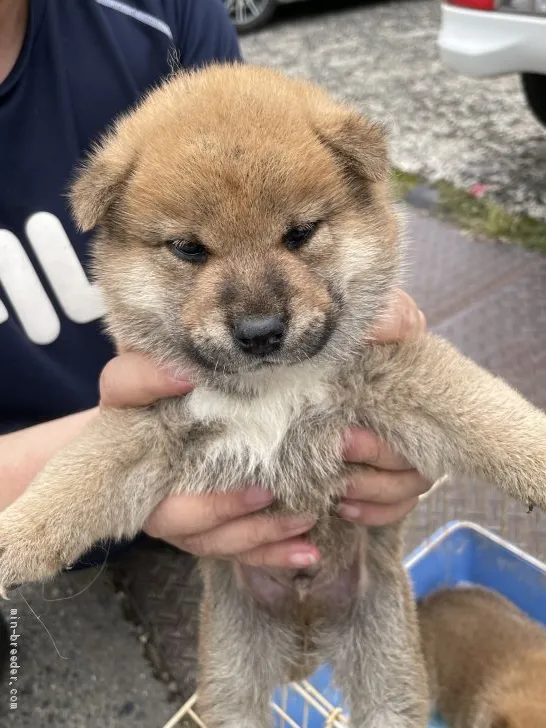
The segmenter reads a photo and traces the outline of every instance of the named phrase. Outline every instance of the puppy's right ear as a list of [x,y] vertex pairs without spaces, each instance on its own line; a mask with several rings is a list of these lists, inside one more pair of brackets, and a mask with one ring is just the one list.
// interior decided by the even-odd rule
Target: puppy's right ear
[[388,180],[389,160],[386,130],[382,124],[371,121],[350,109],[330,103],[326,109],[320,107],[315,117],[315,132],[322,143],[326,145],[335,155],[349,176],[361,182],[380,182]]
[[77,172],[69,192],[70,206],[76,223],[80,231],[85,232],[91,230],[102,220],[109,209],[119,196],[124,185],[132,170],[135,157],[135,146],[122,120],[96,144]]

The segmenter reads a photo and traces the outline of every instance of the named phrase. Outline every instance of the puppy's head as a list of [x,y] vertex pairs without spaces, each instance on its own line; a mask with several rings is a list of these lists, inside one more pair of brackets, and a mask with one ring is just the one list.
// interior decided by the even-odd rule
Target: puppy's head
[[99,226],[94,246],[95,274],[105,294],[109,312],[106,322],[119,345],[146,352],[160,360],[200,367],[202,371],[240,375],[267,366],[288,365],[318,357],[345,356],[359,346],[386,301],[397,275],[396,228],[387,189],[388,163],[383,130],[332,100],[313,85],[292,80],[273,71],[241,66],[214,66],[193,74],[180,74],[150,95],[137,110],[120,119],[87,160],[72,188],[71,200],[75,217],[82,231]]

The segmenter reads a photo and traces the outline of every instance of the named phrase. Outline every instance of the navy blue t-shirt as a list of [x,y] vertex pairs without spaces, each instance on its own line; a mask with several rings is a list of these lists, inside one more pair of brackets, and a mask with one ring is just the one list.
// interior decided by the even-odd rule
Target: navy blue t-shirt
[[103,305],[99,294],[87,278],[89,236],[77,234],[67,209],[66,192],[76,164],[117,114],[131,107],[145,92],[172,71],[172,58],[177,57],[182,68],[194,67],[214,61],[239,60],[238,40],[220,0],[31,0],[24,45],[14,68],[0,87],[0,434],[95,406],[98,398],[98,377],[103,366],[114,352],[101,328]]

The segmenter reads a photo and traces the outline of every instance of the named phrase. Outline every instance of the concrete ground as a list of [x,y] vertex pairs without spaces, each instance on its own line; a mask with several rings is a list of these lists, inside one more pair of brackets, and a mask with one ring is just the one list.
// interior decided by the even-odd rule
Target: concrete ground
[[[26,586],[21,591],[28,604],[15,595],[10,602],[1,604],[2,614],[9,615],[14,608],[18,613],[18,674],[13,686],[0,685],[0,727],[5,728],[119,728],[129,726],[136,728],[161,728],[176,709],[176,703],[171,703],[168,685],[155,677],[151,664],[144,654],[143,632],[125,619],[122,607],[122,597],[116,593],[109,575],[104,573],[86,589],[96,576],[94,570],[60,576],[54,583],[42,587]],[[9,690],[17,688],[18,710],[8,710]]]
[[279,8],[275,21],[261,31],[243,38],[242,45],[247,61],[276,67],[313,79],[372,116],[387,121],[391,132],[392,158],[394,165],[407,172],[418,173],[430,180],[446,179],[465,189],[475,182],[491,185],[493,197],[509,210],[525,212],[534,217],[546,219],[546,186],[543,181],[546,158],[546,132],[527,110],[517,76],[479,80],[466,78],[452,73],[441,64],[436,43],[440,22],[440,4],[438,0],[400,0],[393,2],[357,2],[353,0],[311,0]]

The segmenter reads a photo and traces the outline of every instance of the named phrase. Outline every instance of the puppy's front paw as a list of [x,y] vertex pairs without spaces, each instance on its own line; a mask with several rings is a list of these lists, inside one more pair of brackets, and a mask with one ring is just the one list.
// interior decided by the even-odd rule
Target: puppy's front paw
[[546,511],[546,429],[543,436],[544,440],[538,448],[528,454],[524,452],[520,454],[520,460],[514,469],[517,482],[515,486],[516,496],[527,508],[529,513],[536,507],[542,511]]
[[60,530],[44,520],[11,506],[0,517],[0,595],[5,598],[8,590],[22,583],[45,580],[53,576],[60,570],[71,563],[78,556],[70,553],[70,547]]

